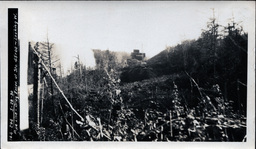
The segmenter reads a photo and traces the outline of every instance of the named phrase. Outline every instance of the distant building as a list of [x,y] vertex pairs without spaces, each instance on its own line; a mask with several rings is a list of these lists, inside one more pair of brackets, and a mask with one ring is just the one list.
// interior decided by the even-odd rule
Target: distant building
[[139,53],[141,52],[137,49],[133,49],[135,50],[131,53],[131,58],[134,59],[136,59],[140,61],[144,60],[145,56],[145,53]]
[[131,54],[131,59],[127,59],[127,62],[129,66],[130,66],[145,65],[146,63],[145,61],[144,63],[145,57],[145,53],[139,53],[141,52],[137,49],[134,49],[132,53]]

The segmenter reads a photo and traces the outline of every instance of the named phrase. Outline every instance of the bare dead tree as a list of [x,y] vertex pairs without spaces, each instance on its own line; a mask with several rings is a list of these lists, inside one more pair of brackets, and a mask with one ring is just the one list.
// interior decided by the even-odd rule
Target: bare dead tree
[[214,69],[213,67],[214,71],[213,69],[214,73],[214,77],[216,77],[216,58],[217,56],[216,49],[218,34],[218,30],[219,26],[216,19],[215,15],[215,11],[214,8],[212,8],[213,12],[213,16],[210,20],[212,21],[207,25],[209,26],[209,30],[211,35],[211,50],[213,54],[212,53],[213,57],[213,63],[214,63],[213,65]]
[[[49,41],[48,35],[47,33],[47,38],[45,42],[40,42],[40,45],[39,49],[41,50],[37,51],[40,53],[42,60],[46,65],[49,70],[49,73],[54,76],[57,76],[53,74],[56,72],[56,68],[54,67],[55,63],[59,62],[59,58],[58,60],[55,54],[54,56],[54,52],[53,50],[54,44]],[[53,104],[54,105],[55,105],[55,103],[52,95],[54,95],[54,88],[52,79],[49,79],[49,85],[48,85],[50,88],[50,93],[49,91],[51,98],[51,100]],[[54,106],[54,110],[53,108],[55,114],[56,114],[56,110],[55,106]],[[47,74],[43,75],[46,76],[46,75]],[[46,71],[45,73],[47,73]]]

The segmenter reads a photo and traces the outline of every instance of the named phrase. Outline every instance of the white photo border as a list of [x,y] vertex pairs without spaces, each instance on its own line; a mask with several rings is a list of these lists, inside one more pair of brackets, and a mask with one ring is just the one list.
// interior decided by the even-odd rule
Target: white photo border
[[[12,2],[8,2],[0,2],[0,21],[5,23],[0,24],[1,33],[0,37],[1,61],[1,127],[1,148],[5,149],[14,148],[24,149],[35,148],[62,148],[66,149],[71,148],[93,148],[97,149],[106,148],[119,148],[123,149],[128,148],[139,148],[137,149],[146,148],[150,149],[161,148],[210,148],[208,149],[223,148],[223,149],[230,148],[238,149],[245,148],[243,149],[255,148],[255,57],[255,2],[253,1],[243,2],[246,3],[250,3],[254,9],[251,16],[251,25],[248,32],[248,84],[247,93],[248,97],[247,106],[247,142],[147,142],[149,143],[141,142],[138,143],[134,142],[81,142],[77,141],[73,142],[65,142],[67,141],[55,142],[50,141],[44,142],[28,142],[24,141],[14,142],[8,142],[7,139],[7,89],[8,68],[7,57],[8,53],[7,40],[7,30],[8,32],[7,23],[7,16],[8,8],[18,8],[21,15],[23,7],[24,9],[28,3],[33,3],[39,7],[41,7],[37,4],[43,5],[45,3],[55,3],[52,5],[59,5],[64,2]],[[21,44],[27,44],[29,41],[23,41],[20,33],[19,37]],[[21,23],[22,18],[19,18],[19,23]],[[218,3],[221,1],[216,1],[213,3]],[[79,5],[80,2],[75,2]],[[20,28],[19,32],[23,30]],[[21,55],[21,62],[22,60],[22,53]]]

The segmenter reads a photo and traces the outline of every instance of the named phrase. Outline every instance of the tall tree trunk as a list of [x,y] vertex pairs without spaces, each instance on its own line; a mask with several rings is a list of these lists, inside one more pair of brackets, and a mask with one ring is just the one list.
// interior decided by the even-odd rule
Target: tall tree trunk
[[36,111],[37,104],[38,94],[38,61],[39,59],[35,53],[34,55],[34,74],[33,79],[34,77],[33,84],[33,92],[32,107],[30,113],[30,119],[31,117],[30,121],[29,125],[31,125],[28,127],[32,128],[32,125],[35,121],[36,123],[37,117],[37,115],[33,112]]
[[40,105],[41,91],[41,68],[40,64],[41,66],[40,61],[42,60],[39,60],[38,69],[38,87],[37,102],[37,126],[39,129],[40,125]]
[[[53,96],[54,92],[53,94],[53,83],[51,78],[50,80],[50,84],[51,96],[51,100],[53,104],[54,117],[56,118],[55,120],[57,120],[57,117],[56,115],[57,115],[55,106],[55,102]],[[52,76],[52,72],[51,59],[51,50],[49,40],[47,35],[47,43],[48,55],[49,59],[48,57],[49,67],[50,73]]]
[[43,111],[44,97],[44,92],[45,84],[44,86],[45,82],[44,83],[43,78],[41,78],[43,83],[42,84],[41,91],[42,89],[41,96],[42,94],[41,99],[41,111],[40,115],[41,115],[40,123],[42,124],[43,120]]
[[[73,120],[73,111],[71,111],[71,126],[74,127]],[[71,133],[72,137],[71,135],[71,140],[74,140],[74,133],[73,129],[71,129]],[[73,96],[71,99],[71,104],[73,104]]]

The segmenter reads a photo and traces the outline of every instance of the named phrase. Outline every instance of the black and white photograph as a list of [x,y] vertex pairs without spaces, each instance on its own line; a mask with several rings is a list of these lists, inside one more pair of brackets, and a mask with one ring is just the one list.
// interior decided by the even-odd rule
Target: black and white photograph
[[86,146],[92,148],[161,148],[188,148],[202,148],[255,148],[255,1],[100,1],[51,1],[9,2],[0,2],[1,18],[0,24],[1,40],[1,148],[33,148],[37,147],[62,148],[82,148]]

